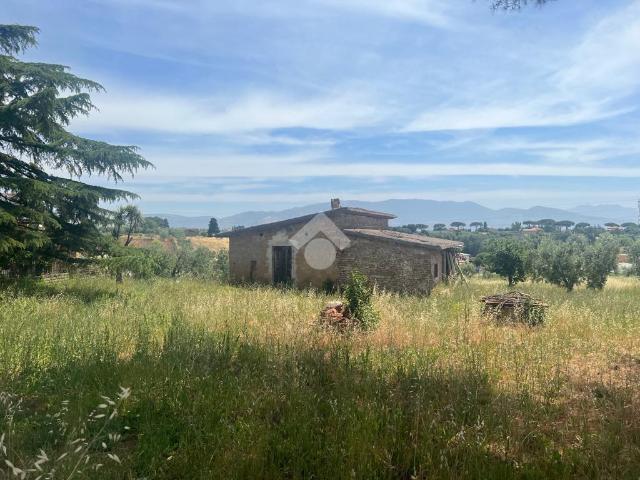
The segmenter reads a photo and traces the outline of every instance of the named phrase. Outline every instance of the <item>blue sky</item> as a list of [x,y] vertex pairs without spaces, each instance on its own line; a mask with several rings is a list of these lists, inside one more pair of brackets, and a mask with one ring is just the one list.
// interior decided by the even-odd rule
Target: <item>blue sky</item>
[[73,72],[100,81],[108,91],[93,98],[101,111],[73,122],[72,131],[116,143],[135,144],[157,168],[125,181],[123,187],[139,193],[144,212],[223,216],[245,210],[275,209],[335,198],[373,200],[404,198],[475,201],[491,207],[572,206],[583,204],[614,203],[633,207],[640,193],[640,0],[558,0],[543,8],[529,8],[517,13],[492,13],[486,0],[214,0],[85,0],[81,1],[3,0],[2,23],[32,24],[41,28],[40,46],[26,55],[28,59],[68,64]]

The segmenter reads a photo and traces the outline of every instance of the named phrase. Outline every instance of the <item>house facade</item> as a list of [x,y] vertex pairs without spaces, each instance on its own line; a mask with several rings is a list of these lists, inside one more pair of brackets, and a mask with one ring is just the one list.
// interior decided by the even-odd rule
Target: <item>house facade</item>
[[418,235],[401,233],[389,229],[389,222],[395,215],[358,208],[341,207],[338,199],[331,201],[332,208],[324,212],[227,232],[220,235],[229,237],[230,278],[235,283],[291,284],[301,288],[311,287],[322,288],[332,285],[339,286],[347,280],[351,271],[356,270],[364,274],[381,289],[402,292],[429,293],[437,282],[454,273],[456,252],[462,247],[462,243]]

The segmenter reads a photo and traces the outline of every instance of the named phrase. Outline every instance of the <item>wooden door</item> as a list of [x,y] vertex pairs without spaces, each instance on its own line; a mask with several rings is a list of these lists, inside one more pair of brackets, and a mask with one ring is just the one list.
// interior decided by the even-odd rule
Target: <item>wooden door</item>
[[290,284],[292,279],[292,246],[274,246],[272,248],[273,284]]

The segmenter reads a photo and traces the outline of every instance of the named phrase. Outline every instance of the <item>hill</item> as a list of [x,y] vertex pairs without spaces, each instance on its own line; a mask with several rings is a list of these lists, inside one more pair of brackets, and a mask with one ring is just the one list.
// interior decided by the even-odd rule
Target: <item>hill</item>
[[[431,225],[438,223],[449,224],[454,221],[461,221],[468,224],[475,221],[485,222],[494,227],[506,227],[517,221],[534,220],[548,218],[601,225],[611,221],[619,223],[635,220],[637,215],[635,209],[613,205],[580,206],[567,210],[542,206],[535,206],[527,209],[515,208],[492,209],[474,202],[462,202],[410,199],[391,199],[376,202],[348,200],[341,202],[345,206],[364,208],[392,213],[399,218],[392,221],[392,225],[401,225],[411,223],[423,223]],[[239,224],[247,227],[263,223],[267,223],[327,210],[328,203],[318,203],[276,211],[249,211],[218,219],[221,229],[228,229]],[[171,227],[198,228],[207,228],[209,216],[190,217],[171,214],[153,214],[168,219]]]

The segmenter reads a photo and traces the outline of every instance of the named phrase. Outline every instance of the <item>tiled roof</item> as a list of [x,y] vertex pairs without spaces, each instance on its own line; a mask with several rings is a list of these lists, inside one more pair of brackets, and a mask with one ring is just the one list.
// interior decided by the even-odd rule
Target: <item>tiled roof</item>
[[[366,209],[353,207],[342,207],[331,211],[344,211],[362,215],[381,218],[392,219],[396,218],[396,216],[392,214],[382,212],[374,211]],[[330,212],[325,212],[326,215]]]
[[359,229],[345,229],[344,232],[349,236],[350,234],[363,237],[414,245],[432,249],[437,249],[442,250],[456,248],[462,248],[464,244],[461,242],[413,234],[409,234],[391,230]]
[[[227,237],[234,236],[249,232],[256,232],[281,228],[294,224],[307,222],[313,219],[317,214],[317,213],[306,215],[270,223],[262,224],[237,230],[223,232],[217,235],[219,237]],[[391,214],[359,208],[347,207],[343,207],[321,212],[330,217],[337,213],[342,212],[378,218],[392,219],[397,217]]]

